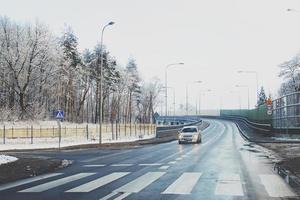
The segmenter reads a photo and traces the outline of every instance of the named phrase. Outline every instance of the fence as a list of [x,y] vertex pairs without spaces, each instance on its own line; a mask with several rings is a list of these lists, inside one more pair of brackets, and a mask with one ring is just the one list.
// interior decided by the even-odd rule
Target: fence
[[266,105],[261,105],[257,107],[257,108],[249,110],[248,109],[232,110],[221,110],[220,112],[220,116],[238,116],[243,117],[249,120],[249,121],[264,124],[271,124],[272,118],[270,115],[267,115],[267,109]]
[[[2,138],[2,144],[23,144],[46,143],[55,143],[59,141],[67,143],[68,142],[72,142],[75,144],[80,143],[99,142],[99,125],[94,124],[72,125],[64,125],[63,122],[60,129],[58,126],[47,127],[37,126],[20,127],[12,126],[0,126],[0,142]],[[154,137],[156,133],[156,125],[152,124],[102,124],[102,141],[107,142],[140,139],[147,137]]]
[[273,128],[278,129],[300,129],[300,92],[295,92],[297,93],[292,93],[281,97],[273,101],[273,113],[272,120]]

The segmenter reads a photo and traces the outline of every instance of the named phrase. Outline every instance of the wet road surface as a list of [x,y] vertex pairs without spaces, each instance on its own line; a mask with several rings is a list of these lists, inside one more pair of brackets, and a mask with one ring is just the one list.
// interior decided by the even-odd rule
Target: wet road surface
[[180,144],[176,141],[162,144],[150,145],[139,148],[120,150],[101,150],[93,149],[57,152],[35,152],[35,155],[41,155],[74,160],[74,164],[69,167],[53,173],[26,179],[0,186],[1,199],[73,199],[157,199],[201,199],[205,200],[212,199],[222,200],[237,199],[299,199],[292,189],[276,174],[272,170],[272,163],[259,152],[255,151],[252,146],[241,137],[235,124],[228,121],[206,119],[211,125],[203,132],[201,144]]

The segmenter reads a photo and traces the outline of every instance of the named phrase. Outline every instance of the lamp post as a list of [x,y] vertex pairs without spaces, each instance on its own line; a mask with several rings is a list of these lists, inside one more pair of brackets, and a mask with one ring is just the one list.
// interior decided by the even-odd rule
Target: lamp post
[[204,96],[206,92],[210,92],[213,90],[209,89],[205,89],[207,90],[200,90],[199,97],[199,115],[201,115],[201,97],[203,94]]
[[258,81],[258,72],[256,71],[249,71],[239,70],[238,73],[244,73],[255,74],[256,80],[256,103],[258,102],[259,94],[258,96],[259,91],[259,87],[258,84],[259,86]]
[[[169,88],[167,89],[172,89],[173,91],[173,115],[175,116],[176,111],[175,108],[176,110],[175,104],[176,106],[175,101],[175,88],[173,87],[167,87]],[[161,87],[166,90],[167,88],[165,87]],[[168,112],[167,114],[169,114]]]
[[199,84],[203,82],[199,80],[198,81],[190,82],[186,84],[186,115],[188,115],[188,85],[192,83],[198,83]]
[[100,47],[100,79],[99,94],[100,92],[99,99],[99,142],[101,145],[102,141],[102,93],[103,75],[103,57],[102,53],[103,49],[103,38],[104,32],[106,28],[106,27],[110,26],[114,24],[115,23],[111,21],[102,28],[101,36]]
[[239,112],[241,115],[241,99],[240,92],[238,91],[230,91],[230,93],[236,93],[238,96],[238,104]]
[[180,63],[174,63],[166,65],[165,70],[165,116],[169,115],[168,114],[168,101],[167,103],[168,99],[168,93],[167,89],[168,91],[167,76],[167,72],[170,67],[178,65],[184,65],[184,63],[182,62],[178,62]]
[[249,86],[247,85],[236,85],[236,87],[242,88],[244,88],[242,87],[247,88],[248,94],[248,111],[250,109],[250,105],[249,101],[250,103],[249,96]]
[[290,12],[300,12],[300,10],[288,8],[287,11]]

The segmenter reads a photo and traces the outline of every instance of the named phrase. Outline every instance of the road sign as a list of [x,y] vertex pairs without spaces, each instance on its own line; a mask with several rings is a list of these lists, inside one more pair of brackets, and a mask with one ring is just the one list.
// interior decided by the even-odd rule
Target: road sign
[[268,105],[272,105],[272,99],[270,98],[269,97],[266,101],[267,106]]
[[55,115],[56,119],[64,119],[64,111],[62,110],[56,110]]
[[270,115],[272,115],[272,110],[267,110],[267,114]]

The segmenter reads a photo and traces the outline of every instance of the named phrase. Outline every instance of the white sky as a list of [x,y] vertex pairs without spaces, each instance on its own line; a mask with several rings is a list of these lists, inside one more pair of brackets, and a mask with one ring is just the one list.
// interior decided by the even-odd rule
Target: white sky
[[[242,107],[247,107],[247,91],[234,87],[237,84],[250,86],[250,105],[254,106],[256,91],[256,83],[254,74],[238,74],[236,70],[253,70],[259,72],[259,84],[264,86],[267,92],[276,95],[281,80],[277,76],[279,72],[278,64],[289,59],[300,52],[300,12],[286,12],[287,8],[300,9],[300,0],[162,0],[64,0],[0,0],[0,13],[20,22],[25,22],[39,20],[46,24],[57,34],[61,33],[65,23],[72,27],[79,40],[80,49],[91,48],[99,41],[101,27],[111,20],[117,23],[105,31],[104,43],[121,65],[125,65],[129,57],[135,57],[142,77],[148,80],[155,76],[164,81],[164,69],[167,64],[177,62],[185,62],[184,67],[175,67],[168,71],[168,85],[176,88],[176,102],[185,104],[185,89],[186,83],[202,79],[201,89],[212,89],[210,93],[202,97],[202,108],[215,108],[221,106],[225,108],[238,108],[237,93],[230,93],[230,91],[241,91]],[[200,85],[190,84],[189,90],[190,102],[194,103],[199,95]],[[172,91],[170,90],[169,106],[172,102]]]

